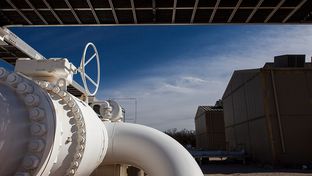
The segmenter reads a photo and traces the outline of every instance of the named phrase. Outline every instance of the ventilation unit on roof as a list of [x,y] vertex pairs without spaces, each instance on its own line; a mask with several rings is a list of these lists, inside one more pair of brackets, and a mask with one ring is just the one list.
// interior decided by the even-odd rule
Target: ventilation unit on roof
[[274,67],[304,67],[305,61],[305,55],[281,55],[279,56],[275,56],[274,59]]

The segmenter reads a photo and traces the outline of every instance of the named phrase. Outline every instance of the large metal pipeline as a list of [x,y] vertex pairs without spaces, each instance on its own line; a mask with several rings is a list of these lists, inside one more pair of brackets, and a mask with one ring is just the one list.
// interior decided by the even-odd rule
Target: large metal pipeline
[[51,175],[55,176],[70,175],[90,175],[95,168],[101,163],[105,155],[107,149],[108,139],[106,129],[103,123],[89,105],[73,96],[59,86],[45,81],[37,81],[37,83],[15,72],[11,73],[0,67],[0,109],[1,113],[0,120],[0,176],[10,176],[15,175],[28,176],[32,175],[41,176]]
[[190,154],[180,145],[175,141],[166,135],[156,130],[147,127],[119,122],[105,122],[101,121],[96,112],[85,102],[73,96],[64,89],[64,85],[41,80],[32,80],[28,77],[16,72],[10,73],[3,68],[0,69],[0,176],[7,176],[15,175],[22,176],[61,176],[66,175],[85,176],[89,175],[102,163],[124,163],[136,165],[145,170],[150,176],[203,176],[202,172]]
[[109,137],[107,154],[102,164],[129,164],[140,168],[150,176],[203,176],[201,170],[196,162],[186,149],[173,139],[161,132],[152,128],[137,124],[123,123],[105,123]]

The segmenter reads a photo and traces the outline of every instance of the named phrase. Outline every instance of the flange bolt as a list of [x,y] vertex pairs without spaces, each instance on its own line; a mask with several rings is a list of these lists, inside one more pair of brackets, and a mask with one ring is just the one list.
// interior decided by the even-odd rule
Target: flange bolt
[[30,110],[30,119],[35,121],[39,121],[43,119],[45,115],[45,113],[43,109],[36,107]]
[[32,93],[33,91],[33,87],[28,84],[24,82],[21,82],[23,83],[19,83],[17,86],[16,92],[17,90],[17,92],[22,94],[27,93]]
[[41,152],[44,148],[45,144],[43,140],[39,139],[34,140],[30,141],[29,146],[28,144],[28,149],[33,152]]
[[32,155],[31,155],[29,156],[24,157],[22,164],[22,166],[26,169],[35,169],[37,166],[38,168],[39,160],[36,156]]
[[25,99],[25,103],[29,106],[37,106],[39,103],[39,97],[37,95],[33,94],[30,94],[26,95]]
[[43,124],[37,123],[33,123],[31,126],[31,133],[36,136],[41,136],[45,134],[47,130],[46,129],[45,125]]
[[20,77],[15,73],[10,73],[12,74],[9,74],[6,81],[9,83],[7,84],[11,84],[10,85],[15,87],[20,81],[21,83],[22,78]]

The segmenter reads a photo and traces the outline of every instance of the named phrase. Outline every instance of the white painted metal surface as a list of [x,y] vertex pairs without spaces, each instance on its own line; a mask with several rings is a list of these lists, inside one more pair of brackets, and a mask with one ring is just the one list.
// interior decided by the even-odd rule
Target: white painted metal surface
[[114,123],[105,123],[109,137],[107,154],[102,164],[113,164],[120,163],[134,165],[144,170],[148,175],[153,176],[204,176],[196,162],[187,150],[176,141],[170,137],[159,131],[152,128],[141,125],[118,122]]
[[123,114],[123,110],[122,108],[116,101],[112,100],[102,101],[95,100],[91,103],[90,107],[91,106],[94,110],[95,106],[98,106],[98,112],[97,112],[102,120],[104,121],[117,122],[122,121],[123,117],[124,118]]
[[1,40],[14,46],[20,50],[25,53],[31,58],[35,60],[40,60],[45,59],[45,57],[41,55],[41,54],[31,47],[25,42],[17,36],[11,31],[7,28],[0,28],[0,38]]
[[[5,68],[0,68],[0,162],[0,176],[7,176],[61,176],[65,175],[74,176],[88,176],[102,163],[129,164],[140,167],[150,176],[203,176],[199,167],[187,150],[172,138],[157,130],[139,125],[120,122],[122,118],[122,108],[115,101],[109,100],[102,108],[108,108],[110,115],[102,122],[97,113],[85,102],[77,98],[66,91],[66,83],[70,82],[75,69],[65,60],[42,60],[38,59],[33,61],[24,60],[17,64],[16,72],[10,73]],[[95,53],[87,62],[83,59],[82,64],[83,68],[94,58],[97,57],[97,66],[99,71],[99,60],[96,49],[93,44],[87,44],[94,47]],[[94,95],[98,88],[100,79],[98,71],[97,81],[93,83],[97,88],[92,94],[89,90],[87,85],[85,85],[87,95]],[[83,69],[84,82],[89,78]]]
[[[4,45],[8,45],[13,46],[18,50],[21,52],[26,54],[30,59],[35,60],[45,60],[46,58],[39,53],[39,52],[34,49],[8,29],[8,28],[3,27],[1,28],[0,29],[0,47]],[[73,80],[71,84],[74,88],[83,93],[85,92],[83,88],[78,83]]]
[[55,83],[55,85],[60,78],[64,78],[66,81],[66,85],[63,86],[67,86],[73,82],[73,75],[77,72],[77,68],[65,58],[51,58],[49,59],[41,60],[19,59],[16,61],[15,70],[17,72],[19,72],[32,78],[38,80],[42,80]]
[[[99,87],[100,81],[100,66],[99,55],[97,50],[94,44],[89,42],[85,47],[83,53],[80,66],[79,69],[83,83],[85,91],[85,94],[88,96],[94,96],[97,92]],[[97,67],[97,79],[95,82],[86,72],[86,68],[85,68],[94,58],[96,59]],[[86,61],[86,57],[87,51],[91,46],[94,51],[94,52],[90,58]],[[95,90],[92,92],[91,93],[87,82],[87,80],[91,82],[95,87]]]
[[59,86],[49,82],[43,81],[36,81],[36,83],[16,73],[10,73],[0,67],[0,102],[1,106],[0,127],[0,158],[2,161],[8,158],[8,162],[0,164],[0,176],[25,175],[51,175],[55,176],[64,175],[74,175],[81,176],[90,175],[93,170],[100,164],[104,157],[107,149],[107,142],[108,138],[105,126],[88,104],[80,100],[63,90]]
[[0,176],[10,176],[15,174],[22,175],[28,171],[26,170],[32,170],[32,174],[36,174],[45,163],[44,159],[49,155],[49,149],[53,144],[53,137],[55,126],[52,106],[49,101],[43,101],[49,98],[45,91],[34,85],[29,80],[22,77],[15,73],[10,73],[0,67],[0,150]]

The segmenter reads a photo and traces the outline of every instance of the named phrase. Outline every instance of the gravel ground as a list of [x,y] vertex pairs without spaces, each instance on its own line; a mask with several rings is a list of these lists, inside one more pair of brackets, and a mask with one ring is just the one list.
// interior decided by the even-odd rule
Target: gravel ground
[[219,164],[211,163],[212,164],[207,164],[202,166],[202,169],[205,174],[205,176],[241,176],[277,176],[312,176],[312,170],[292,169],[283,168],[279,169],[273,169],[269,167],[265,167],[253,165],[232,164],[228,164],[228,163],[224,164],[220,163]]

